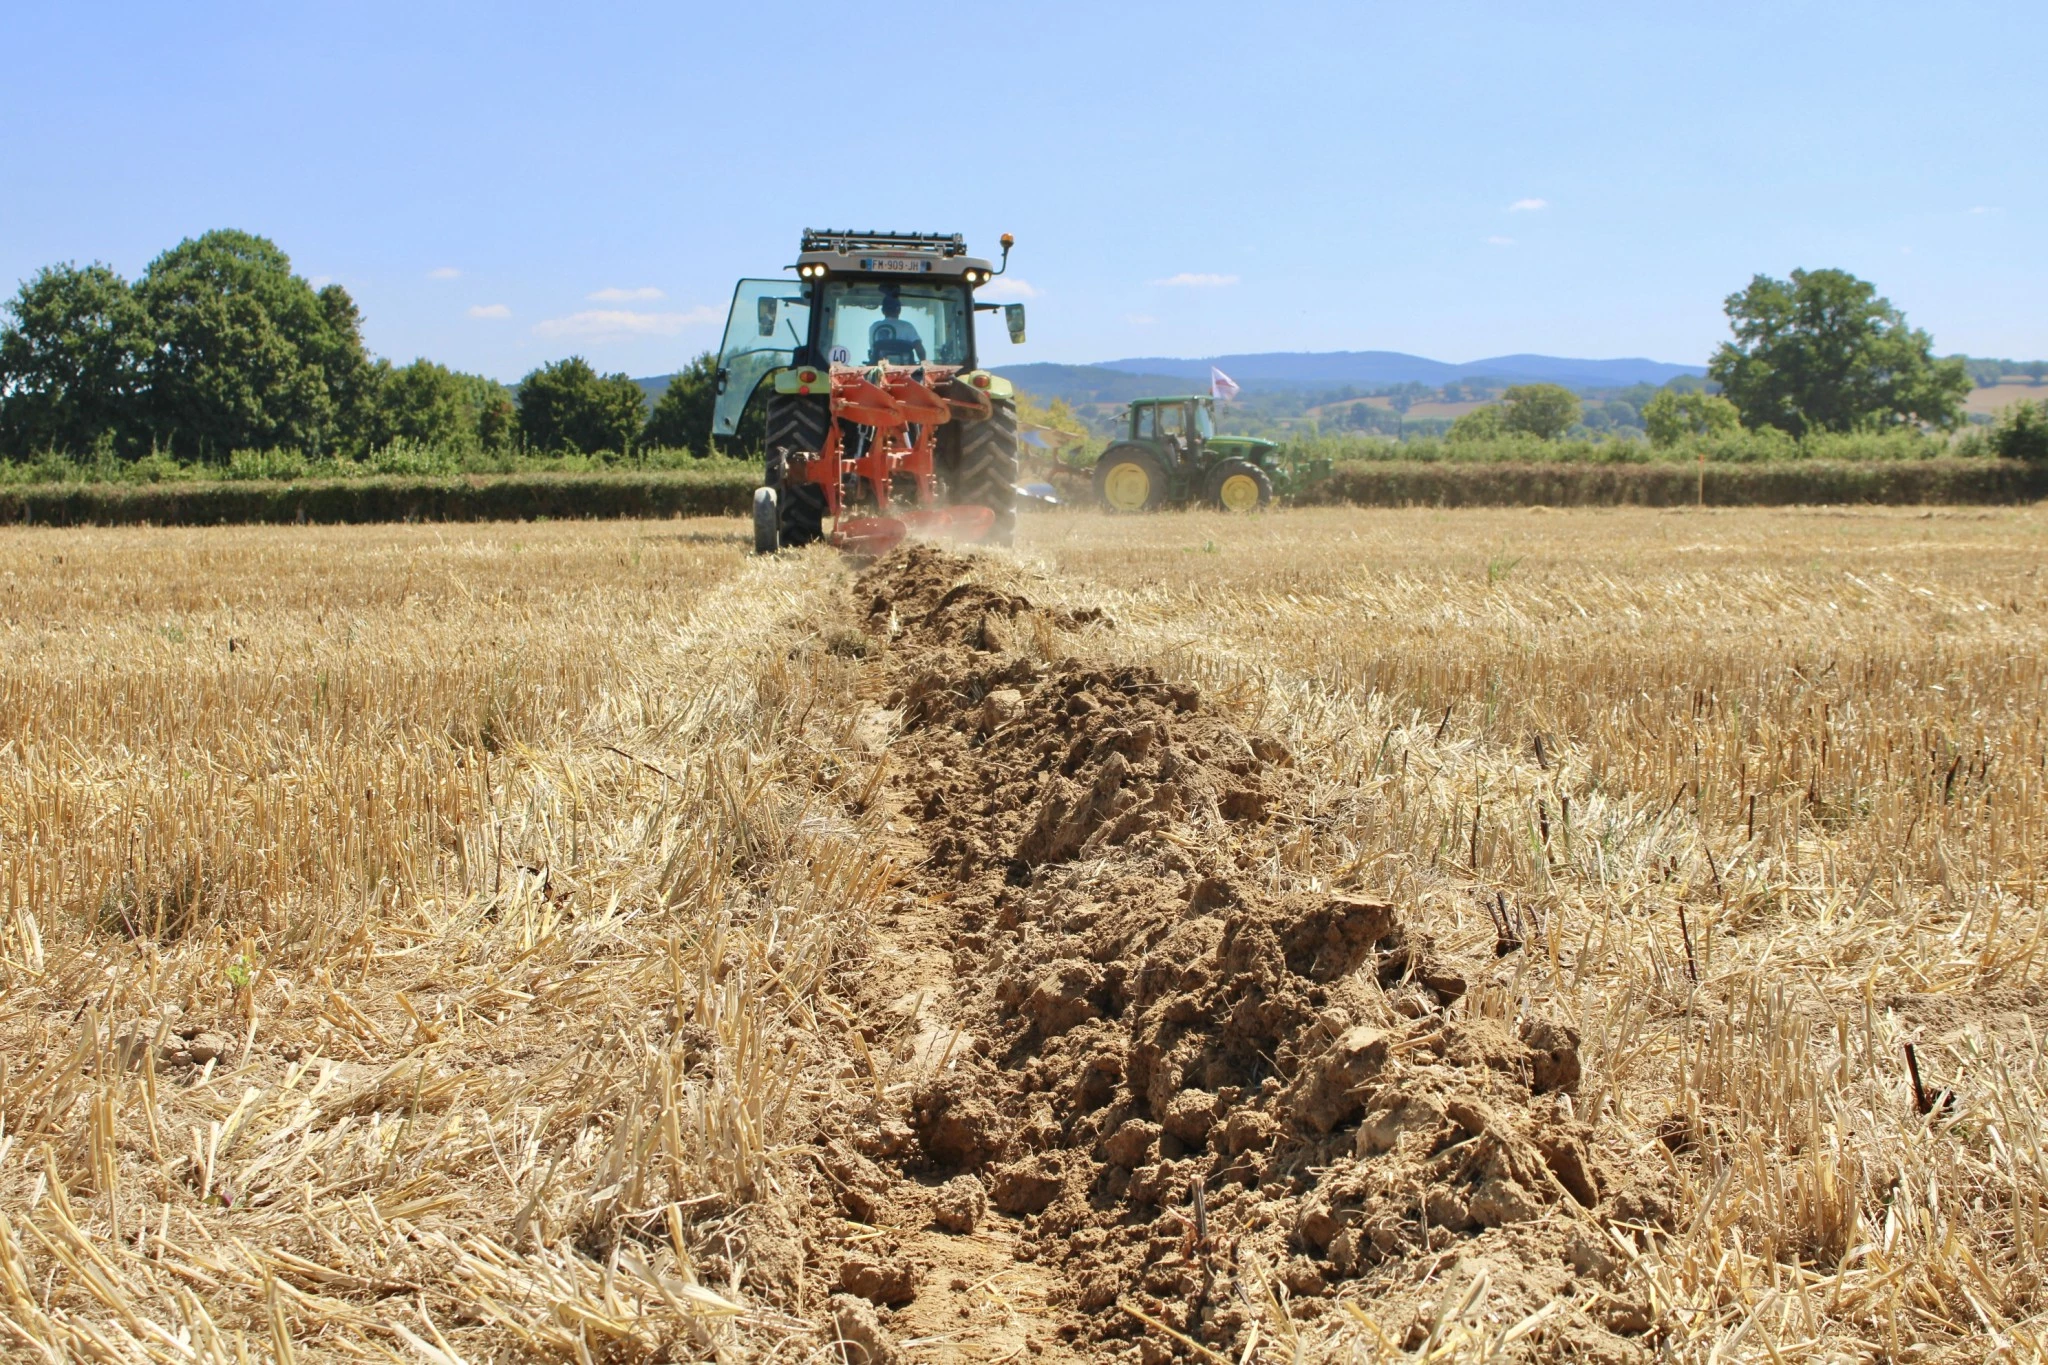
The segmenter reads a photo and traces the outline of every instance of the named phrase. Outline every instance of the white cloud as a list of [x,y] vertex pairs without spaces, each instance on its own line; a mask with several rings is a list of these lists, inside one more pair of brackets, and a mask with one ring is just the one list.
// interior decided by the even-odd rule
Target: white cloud
[[660,300],[665,297],[663,290],[651,287],[626,288],[608,287],[594,292],[587,296],[590,301],[599,302],[627,302]]
[[472,306],[467,310],[469,317],[483,319],[505,319],[511,317],[511,311],[507,305],[498,304]]
[[460,277],[461,271],[453,266],[444,266],[431,270],[428,274],[428,278],[436,280],[452,280]]
[[1494,235],[1485,239],[1487,244],[1498,247],[1515,246],[1515,239],[1506,236]]
[[1003,277],[994,280],[976,291],[978,297],[997,301],[1010,300],[1025,300],[1041,297],[1043,292],[1023,279]]
[[1508,209],[1509,212],[1534,212],[1546,209],[1550,206],[1547,200],[1532,197],[1520,199],[1511,204]]
[[635,337],[675,335],[686,327],[722,322],[724,316],[718,308],[701,305],[683,312],[644,312],[629,310],[589,310],[540,322],[532,328],[535,335],[551,338],[569,338],[594,341]]
[[1232,274],[1222,274],[1191,272],[1183,272],[1153,282],[1158,285],[1177,287],[1222,287],[1238,284],[1240,276]]

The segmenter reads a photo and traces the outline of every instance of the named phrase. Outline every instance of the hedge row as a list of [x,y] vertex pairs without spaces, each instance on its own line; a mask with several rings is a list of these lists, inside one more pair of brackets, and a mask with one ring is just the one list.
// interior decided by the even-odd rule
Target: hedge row
[[63,526],[133,524],[178,525],[273,523],[347,524],[416,521],[478,521],[604,518],[653,518],[744,513],[749,507],[755,479],[740,469],[713,474],[681,473],[403,477],[325,481],[192,483],[143,485],[63,484],[0,488],[0,522]]
[[[1696,467],[1664,464],[1479,464],[1360,462],[1343,464],[1297,499],[1301,503],[1371,506],[1689,506],[1701,497],[1700,473]],[[1830,504],[1988,504],[2028,502],[2048,497],[2048,465],[1989,459],[1944,458],[1914,461],[1792,461],[1768,464],[1707,464],[1704,479],[1704,502],[1719,506]]]
[[[747,469],[703,473],[575,474],[136,485],[67,484],[0,488],[0,523],[64,526],[134,524],[177,525],[632,518],[745,514],[755,481]],[[1669,465],[1483,464],[1369,462],[1344,464],[1297,499],[1300,503],[1372,506],[1680,506],[1695,503],[1700,488],[1696,469]],[[2048,499],[2048,466],[1987,459],[1939,459],[1902,462],[1811,461],[1706,466],[1705,502],[1717,506],[1824,504],[1997,504]]]

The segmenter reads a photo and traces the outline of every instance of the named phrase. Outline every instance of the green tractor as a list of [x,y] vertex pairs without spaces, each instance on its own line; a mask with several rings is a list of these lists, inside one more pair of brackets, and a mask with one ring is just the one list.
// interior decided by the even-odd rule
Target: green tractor
[[1277,483],[1286,483],[1290,473],[1279,464],[1277,443],[1249,437],[1216,435],[1213,398],[1207,395],[1135,399],[1119,422],[1119,435],[1096,462],[1093,487],[1098,504],[1111,513],[1140,513],[1193,503],[1229,512],[1254,512],[1270,506]]

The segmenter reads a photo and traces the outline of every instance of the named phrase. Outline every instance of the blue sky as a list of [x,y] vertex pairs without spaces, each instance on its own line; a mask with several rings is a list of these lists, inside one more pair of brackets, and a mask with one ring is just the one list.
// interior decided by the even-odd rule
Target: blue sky
[[1032,339],[999,359],[1069,361],[1264,350],[1394,349],[1455,361],[1518,351],[1700,362],[1725,332],[1720,300],[1754,273],[1839,265],[1874,281],[1948,352],[2048,356],[2048,7],[2037,4],[1184,4],[506,5],[34,5],[0,4],[0,288],[53,261],[102,259],[131,275],[179,238],[224,225],[272,236],[306,275],[343,282],[361,304],[369,346],[402,362],[420,354],[506,379],[569,352],[633,374],[665,373],[715,342],[734,278],[777,271],[805,225],[963,231],[978,249],[1015,232],[1011,289],[1030,300]]

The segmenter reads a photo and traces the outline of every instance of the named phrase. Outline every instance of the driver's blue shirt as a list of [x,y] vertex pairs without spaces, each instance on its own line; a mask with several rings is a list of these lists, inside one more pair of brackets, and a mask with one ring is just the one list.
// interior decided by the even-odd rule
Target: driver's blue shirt
[[914,325],[900,318],[883,318],[870,326],[870,363],[885,360],[922,360],[925,354],[923,344]]

